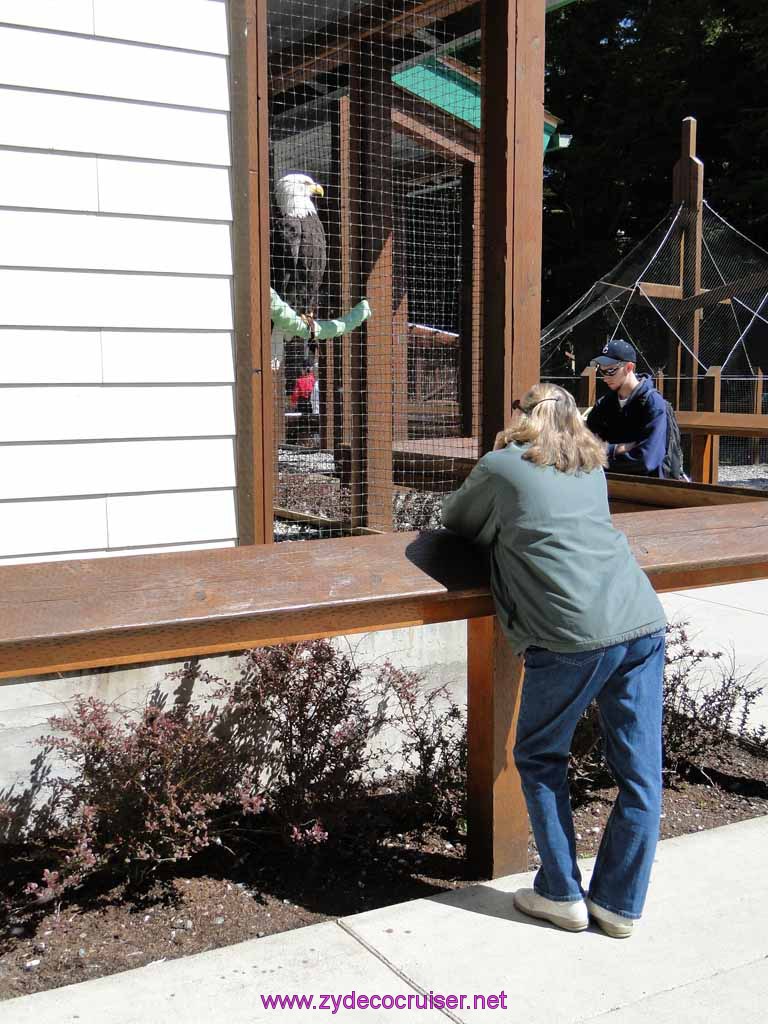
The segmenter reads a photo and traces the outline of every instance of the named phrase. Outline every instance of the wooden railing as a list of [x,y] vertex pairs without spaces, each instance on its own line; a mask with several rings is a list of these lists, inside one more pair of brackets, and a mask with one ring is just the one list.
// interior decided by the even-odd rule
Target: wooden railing
[[[113,665],[143,663],[307,639],[459,620],[468,620],[469,855],[479,876],[493,876],[526,868],[528,824],[512,755],[517,708],[522,679],[521,661],[511,655],[494,616],[484,557],[464,542],[444,532],[401,534],[302,543],[0,567],[0,678],[15,678]],[[616,524],[627,534],[635,554],[658,592],[768,577],[768,503],[748,502],[731,506],[646,512],[616,516]]]

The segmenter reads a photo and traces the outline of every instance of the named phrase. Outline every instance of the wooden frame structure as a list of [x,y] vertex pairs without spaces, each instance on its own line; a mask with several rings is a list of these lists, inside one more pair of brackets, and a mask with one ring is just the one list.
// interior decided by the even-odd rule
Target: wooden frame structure
[[267,0],[230,0],[231,73],[233,164],[232,170],[234,221],[233,244],[235,265],[234,290],[236,355],[236,447],[238,535],[241,544],[270,544],[273,537],[273,390],[270,357],[269,222],[268,105],[266,70],[267,44]]
[[[0,678],[29,676],[109,665],[141,663],[310,638],[458,620],[468,620],[470,848],[477,873],[488,877],[526,868],[528,824],[512,755],[516,712],[522,681],[522,662],[510,655],[495,617],[482,560],[449,534],[401,534],[269,547],[272,494],[272,384],[269,359],[266,95],[266,0],[231,0],[235,207],[239,499],[241,548],[0,567]],[[511,414],[512,397],[538,380],[541,235],[541,126],[544,61],[544,5],[542,0],[483,0],[486,80],[482,161],[466,188],[493,198],[495,215],[483,225],[482,444],[486,447]],[[731,492],[721,498],[730,508],[714,507],[712,487],[700,492],[702,507],[625,514],[618,522],[658,591],[768,577],[768,529],[765,504]],[[287,83],[346,58],[351,47],[372,50],[381,34],[408,31],[442,13],[467,7],[471,0],[390,0],[388,22],[374,22],[366,5],[342,34],[328,35],[310,66],[299,61],[282,75]],[[385,204],[367,213],[364,230],[376,244],[364,266],[350,234],[345,288],[352,290],[356,273],[387,295],[392,257],[390,212]],[[371,162],[362,190],[369,189],[371,174],[385,167],[390,155],[353,122],[352,113],[372,103],[380,83],[374,77],[358,81],[338,127],[340,138],[362,132],[358,146]],[[655,509],[690,503],[691,490],[647,480],[640,503],[637,490],[615,494],[615,501]],[[334,432],[350,430],[353,444],[364,444],[366,431],[391,431],[391,405],[377,400],[349,421],[334,422]],[[333,350],[334,380],[359,379],[373,372],[371,361],[343,360],[343,342]],[[379,499],[363,479],[359,487],[369,523],[385,518]],[[362,200],[350,183],[350,209]],[[689,426],[713,432],[713,421]]]
[[[468,621],[468,842],[473,871],[483,878],[527,869],[528,822],[512,754],[516,716],[522,681],[519,663],[510,653],[494,613],[484,561],[469,545],[444,532],[429,534],[399,534],[292,545],[263,546],[0,567],[0,679],[209,654],[306,639],[460,620]],[[745,499],[713,507],[709,487],[706,507],[665,510],[652,502],[669,501],[675,486],[663,481],[647,481],[645,511],[619,516],[615,522],[627,535],[637,558],[658,592],[768,577],[768,504]]]
[[[274,97],[342,64],[350,64],[349,93],[340,98],[332,118],[332,152],[338,155],[329,237],[330,263],[342,267],[331,301],[344,309],[365,293],[375,311],[362,333],[362,342],[345,338],[321,348],[320,444],[332,450],[352,495],[351,525],[390,530],[393,468],[408,437],[408,416],[441,415],[460,422],[462,436],[484,442],[496,435],[511,409],[512,396],[538,380],[538,351],[534,345],[514,344],[515,338],[539,332],[541,250],[541,132],[545,117],[543,97],[545,2],[492,3],[487,0],[401,0],[383,5],[374,3],[271,58],[269,87]],[[457,341],[461,393],[454,403],[428,407],[416,396],[410,403],[407,396],[409,316],[407,295],[393,292],[399,256],[390,203],[384,210],[382,181],[394,183],[391,151],[381,126],[385,124],[458,168],[462,191],[462,321]],[[393,83],[389,71],[395,64],[391,42],[437,19],[476,6],[481,11],[483,75],[481,132]],[[486,232],[482,219],[484,194],[494,195],[494,221]]]
[[[681,340],[670,339],[669,365],[673,367],[671,401],[677,411],[719,411],[719,398],[714,394],[710,383],[702,381],[698,358],[702,318],[707,309],[723,303],[729,303],[739,290],[757,286],[768,289],[768,272],[760,271],[709,289],[703,287],[702,278],[704,184],[704,166],[697,154],[697,123],[694,117],[686,117],[682,123],[680,158],[673,168],[673,205],[683,207],[679,236],[679,266],[678,283],[666,284],[648,281],[640,281],[638,300],[655,298],[675,301],[681,318]],[[757,386],[762,394],[762,373]],[[715,373],[706,375],[718,376],[717,367],[711,367]]]

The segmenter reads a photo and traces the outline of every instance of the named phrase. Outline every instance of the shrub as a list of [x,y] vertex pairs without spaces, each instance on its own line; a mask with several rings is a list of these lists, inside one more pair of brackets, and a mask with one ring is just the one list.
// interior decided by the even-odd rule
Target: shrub
[[[464,812],[467,750],[465,716],[442,686],[425,692],[421,675],[386,664],[367,693],[361,667],[326,640],[247,651],[232,682],[210,675],[193,659],[172,676],[179,681],[173,707],[167,709],[159,692],[135,716],[95,698],[76,697],[68,714],[49,720],[56,733],[39,741],[44,748],[35,760],[33,785],[22,795],[0,794],[0,841],[14,830],[39,868],[26,890],[37,902],[55,898],[100,870],[139,884],[162,864],[187,860],[214,844],[231,847],[248,838],[242,816],[265,811],[258,831],[278,833],[297,850],[310,850],[328,839],[327,821],[333,821],[339,839],[345,835],[342,825],[353,801],[381,790],[380,754],[372,752],[372,741],[386,723],[399,739],[384,776],[420,815],[455,825]],[[208,686],[215,703],[205,711],[191,700],[197,684]],[[52,763],[51,754],[59,755],[62,771]]]
[[216,710],[202,711],[194,705],[167,711],[151,701],[136,718],[95,698],[77,697],[70,712],[49,722],[61,734],[41,740],[48,751],[57,751],[71,774],[57,775],[51,784],[54,798],[46,807],[47,827],[53,829],[53,850],[58,853],[57,870],[45,873],[42,887],[51,892],[80,882],[87,874],[105,868],[136,883],[163,862],[187,859],[214,842],[221,842],[222,833],[232,819],[231,807],[247,814],[259,812],[264,802],[256,791],[253,772],[241,772],[215,734]]
[[399,669],[387,661],[377,675],[377,688],[382,700],[380,707],[387,724],[399,733],[401,744],[391,764],[400,761],[400,767],[389,769],[389,776],[415,803],[420,813],[426,814],[434,820],[453,825],[466,814],[467,735],[465,714],[453,700],[444,685],[425,692],[423,674]]
[[[668,626],[665,677],[663,733],[665,769],[675,775],[683,767],[697,763],[705,753],[733,737],[740,743],[768,751],[768,735],[764,726],[751,728],[750,720],[752,709],[763,693],[763,687],[753,684],[751,675],[739,675],[733,652],[726,656],[719,652],[693,649],[684,623]],[[701,669],[705,662],[712,662],[712,670],[709,674]]]
[[239,761],[244,767],[260,765],[269,810],[281,824],[287,835],[307,846],[328,837],[317,819],[330,804],[342,804],[360,795],[371,763],[368,744],[374,728],[362,688],[362,673],[349,656],[340,653],[329,641],[320,640],[248,651],[243,657],[241,673],[233,682],[218,680],[217,698],[223,699],[219,732],[228,734]]
[[[764,726],[753,728],[750,724],[751,711],[764,689],[752,683],[750,675],[739,675],[733,654],[725,658],[722,653],[693,648],[686,630],[687,623],[674,623],[667,626],[662,733],[665,778],[669,781],[700,761],[705,754],[729,739],[734,739],[758,752],[768,753],[768,732]],[[592,704],[579,723],[572,746],[571,779],[575,786],[583,788],[594,785],[609,772],[604,760],[597,708]]]

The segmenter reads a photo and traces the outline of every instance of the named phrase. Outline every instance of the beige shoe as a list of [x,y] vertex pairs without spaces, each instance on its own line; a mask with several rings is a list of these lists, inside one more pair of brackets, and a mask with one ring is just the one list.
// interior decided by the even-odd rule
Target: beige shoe
[[515,892],[513,896],[514,904],[517,909],[526,915],[547,921],[562,929],[573,932],[585,930],[588,926],[589,920],[586,904],[583,899],[564,902],[551,900],[541,896],[532,889],[522,889]]
[[633,932],[633,920],[606,909],[595,903],[587,897],[586,904],[589,914],[604,933],[614,938],[626,938],[631,936]]

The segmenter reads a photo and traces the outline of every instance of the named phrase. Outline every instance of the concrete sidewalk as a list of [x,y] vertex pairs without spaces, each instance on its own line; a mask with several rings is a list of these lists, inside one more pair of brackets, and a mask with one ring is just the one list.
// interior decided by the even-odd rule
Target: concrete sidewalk
[[[680,1024],[764,1024],[768,993],[768,873],[764,854],[768,846],[768,816],[660,843],[646,914],[631,940],[612,940],[594,929],[574,935],[523,917],[513,907],[511,893],[530,883],[532,875],[518,875],[423,900],[419,900],[55,990],[0,1003],[0,1024],[204,1024],[245,1024],[286,1019],[387,1022],[502,1021],[518,1024],[572,1024],[603,1019],[612,1024]],[[319,1005],[321,994],[416,995],[431,992],[467,996],[468,1010],[370,1009],[266,1009],[262,995],[311,995]],[[506,1009],[472,1009],[474,996],[505,995]]]

